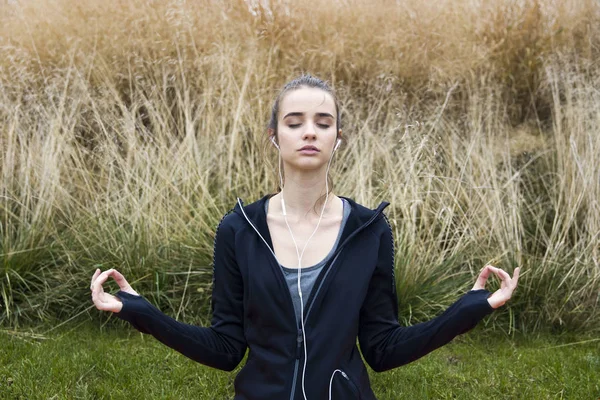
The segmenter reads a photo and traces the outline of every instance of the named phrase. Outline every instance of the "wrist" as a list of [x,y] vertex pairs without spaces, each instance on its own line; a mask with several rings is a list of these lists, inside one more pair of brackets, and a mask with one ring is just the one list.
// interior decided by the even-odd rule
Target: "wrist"
[[491,299],[489,296],[487,300],[488,302],[492,308],[496,309],[504,305],[505,302],[500,302],[496,300]]

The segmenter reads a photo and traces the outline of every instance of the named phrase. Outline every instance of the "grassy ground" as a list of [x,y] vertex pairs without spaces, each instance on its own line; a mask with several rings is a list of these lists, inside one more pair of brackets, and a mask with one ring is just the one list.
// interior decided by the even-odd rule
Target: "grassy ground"
[[[101,326],[97,323],[88,322],[84,324],[65,326],[41,336],[4,330],[0,332],[0,399],[229,399],[233,397],[233,379],[245,361],[232,373],[215,370],[192,361],[161,344],[152,337],[139,334],[130,327]],[[600,399],[600,341],[591,337],[560,336],[547,334],[506,336],[485,333],[479,328],[456,339],[448,345],[409,365],[383,373],[370,372],[375,393],[381,399]]]

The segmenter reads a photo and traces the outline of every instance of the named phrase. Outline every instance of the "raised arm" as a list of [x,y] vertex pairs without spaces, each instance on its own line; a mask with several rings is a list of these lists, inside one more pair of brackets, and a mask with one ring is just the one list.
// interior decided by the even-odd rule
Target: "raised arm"
[[129,322],[140,332],[154,336],[157,340],[199,363],[222,370],[231,371],[238,365],[243,358],[247,347],[243,327],[243,283],[235,257],[234,245],[235,232],[225,215],[218,227],[214,241],[212,308],[213,315],[210,327],[201,327],[179,322],[163,313],[143,297],[134,292],[127,290],[130,286],[122,275],[115,270],[108,270],[98,275],[92,285],[92,292],[101,290],[101,285],[109,276],[113,276],[121,289],[116,294],[116,299],[123,304],[111,310],[120,318]]
[[393,269],[393,236],[388,224],[382,219],[381,223],[387,225],[382,231],[377,266],[370,281],[368,292],[360,312],[359,342],[364,358],[374,371],[381,372],[412,362],[449,342],[455,337],[470,330],[485,316],[491,313],[494,309],[488,300],[490,292],[483,288],[489,272],[497,272],[487,267],[481,272],[486,274],[484,279],[479,278],[474,288],[462,296],[440,315],[429,321],[406,327],[400,325],[398,319],[398,308]]

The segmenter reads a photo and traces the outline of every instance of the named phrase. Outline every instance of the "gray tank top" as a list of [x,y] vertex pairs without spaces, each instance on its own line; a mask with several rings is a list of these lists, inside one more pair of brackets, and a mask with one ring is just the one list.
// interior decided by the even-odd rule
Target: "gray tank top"
[[[341,198],[343,205],[343,217],[338,235],[334,244],[328,255],[317,264],[307,267],[303,267],[301,273],[301,283],[303,303],[304,308],[317,278],[324,265],[327,263],[337,248],[339,241],[350,211],[350,207],[346,200]],[[298,272],[298,268],[289,268],[280,264],[287,282],[294,305],[298,326],[300,326],[300,299],[297,288]],[[269,198],[265,203],[265,212],[267,214]]]

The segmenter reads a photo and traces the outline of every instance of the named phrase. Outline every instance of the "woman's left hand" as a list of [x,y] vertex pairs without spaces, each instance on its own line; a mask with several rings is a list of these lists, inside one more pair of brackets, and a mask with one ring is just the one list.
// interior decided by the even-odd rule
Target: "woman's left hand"
[[501,279],[501,288],[497,290],[487,299],[493,309],[497,308],[505,304],[511,297],[517,285],[520,271],[520,267],[515,268],[512,279],[509,274],[503,270],[490,265],[488,265],[483,268],[474,285],[472,290],[485,289],[485,284],[490,274],[493,273]]

